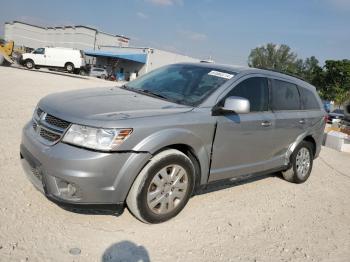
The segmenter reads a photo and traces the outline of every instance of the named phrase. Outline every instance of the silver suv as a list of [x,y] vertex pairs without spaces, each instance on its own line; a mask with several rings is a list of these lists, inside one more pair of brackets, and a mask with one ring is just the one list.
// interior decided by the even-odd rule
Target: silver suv
[[135,217],[146,223],[159,223],[174,217],[183,209],[190,197],[200,190],[219,180],[240,178],[253,175],[281,171],[286,180],[296,183],[306,182],[311,172],[313,160],[319,155],[325,122],[325,111],[314,87],[299,79],[279,73],[256,69],[202,63],[204,64],[177,64],[163,67],[141,77],[121,87],[91,89],[52,94],[40,100],[32,118],[24,128],[20,152],[23,165],[31,182],[51,200],[63,206],[122,210],[126,205]]

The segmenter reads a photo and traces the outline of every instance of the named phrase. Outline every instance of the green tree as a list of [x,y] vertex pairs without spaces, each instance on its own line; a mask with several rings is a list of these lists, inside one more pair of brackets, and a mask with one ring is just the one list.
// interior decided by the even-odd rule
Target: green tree
[[327,60],[325,63],[323,76],[321,76],[319,80],[321,85],[319,87],[320,95],[324,98],[330,100],[334,100],[337,105],[343,105],[346,101],[350,99],[350,60]]
[[252,67],[277,70],[282,72],[291,73],[297,73],[297,55],[293,52],[292,52],[290,47],[286,45],[282,44],[283,45],[277,45],[272,43],[268,43],[267,45],[259,47],[252,49],[250,54],[248,58],[248,66]]

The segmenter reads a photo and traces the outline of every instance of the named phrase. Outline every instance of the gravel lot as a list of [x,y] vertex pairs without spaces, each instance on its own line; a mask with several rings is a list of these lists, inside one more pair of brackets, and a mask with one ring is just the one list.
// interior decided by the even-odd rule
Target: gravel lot
[[0,261],[139,261],[138,259],[145,261],[350,261],[350,154],[340,153],[324,147],[319,158],[315,161],[312,175],[306,183],[297,185],[286,182],[275,174],[256,181],[227,187],[224,189],[192,198],[183,212],[171,221],[158,225],[146,225],[133,218],[127,210],[120,216],[78,214],[64,210],[49,201],[30,184],[21,168],[19,158],[19,146],[22,127],[31,117],[34,108],[39,99],[46,94],[67,90],[100,86],[112,86],[116,83],[90,78],[75,77],[51,73],[0,67],[0,127],[0,134],[2,138],[0,145],[0,183],[2,187],[0,191]]

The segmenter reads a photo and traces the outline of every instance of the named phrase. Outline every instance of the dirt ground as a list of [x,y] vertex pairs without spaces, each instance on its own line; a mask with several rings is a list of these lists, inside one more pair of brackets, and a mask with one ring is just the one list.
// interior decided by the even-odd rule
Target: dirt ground
[[250,261],[350,261],[350,154],[340,153],[324,147],[321,155],[314,163],[314,168],[310,178],[305,184],[297,185],[286,182],[278,176],[273,175],[251,182],[238,185],[233,185],[221,190],[193,197],[185,208],[174,220],[158,225],[146,225],[135,219],[127,210],[119,217],[108,215],[77,214],[65,210],[50,202],[30,184],[21,168],[19,157],[19,147],[22,127],[30,119],[35,106],[39,99],[49,93],[81,88],[100,86],[112,86],[116,83],[96,79],[67,76],[45,72],[30,71],[12,68],[0,67],[0,174],[0,261]]

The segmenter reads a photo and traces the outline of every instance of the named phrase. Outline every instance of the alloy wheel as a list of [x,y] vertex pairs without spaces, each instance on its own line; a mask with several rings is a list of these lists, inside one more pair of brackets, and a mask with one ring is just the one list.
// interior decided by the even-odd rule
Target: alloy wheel
[[297,176],[301,179],[305,177],[307,175],[310,168],[311,163],[310,162],[310,153],[308,149],[304,147],[302,147],[298,152],[296,158],[296,166]]
[[159,170],[153,178],[149,186],[147,193],[147,204],[151,211],[156,214],[166,214],[172,211],[182,202],[186,195],[189,186],[188,175],[184,168],[179,165],[169,165]]

